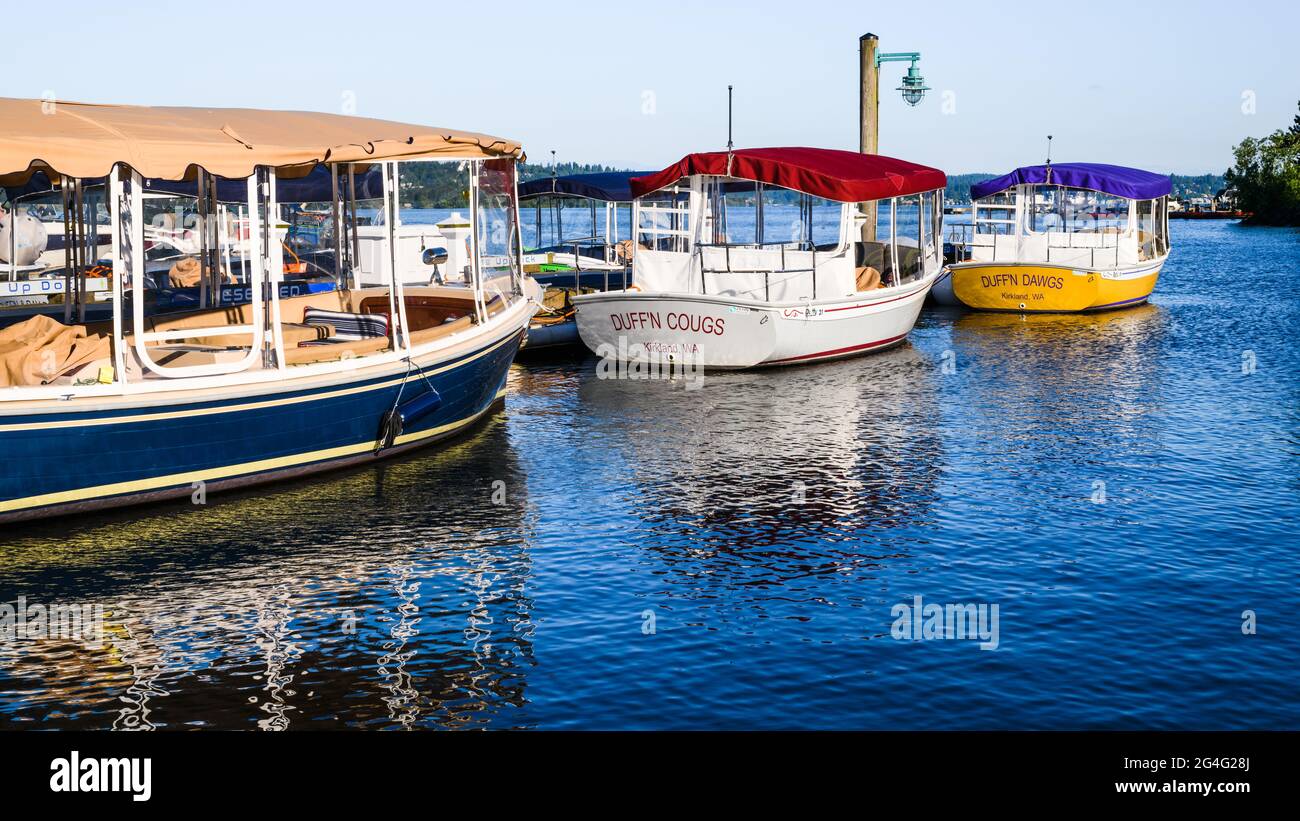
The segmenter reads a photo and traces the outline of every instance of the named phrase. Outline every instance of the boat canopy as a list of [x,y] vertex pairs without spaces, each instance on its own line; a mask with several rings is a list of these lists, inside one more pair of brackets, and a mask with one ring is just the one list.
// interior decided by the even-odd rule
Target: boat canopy
[[193,179],[198,168],[217,176],[242,179],[251,176],[257,167],[272,167],[280,177],[306,176],[318,163],[368,163],[381,160],[522,157],[522,148],[518,142],[481,134],[325,113],[230,109],[104,105],[44,100],[0,98],[0,185],[20,185],[37,171],[80,178],[107,177],[115,164],[123,162],[146,178],[173,180]]
[[879,200],[945,188],[947,176],[940,170],[890,157],[839,150],[802,147],[780,147],[690,154],[675,164],[659,172],[631,180],[632,193],[639,197],[670,186],[688,176],[699,175],[727,177],[771,184],[830,200],[853,203]]
[[1092,163],[1054,163],[1049,165],[1039,165],[1020,167],[1005,175],[972,185],[970,197],[974,200],[982,199],[1021,184],[1054,185],[1091,190],[1132,200],[1152,200],[1168,195],[1172,189],[1170,177],[1138,169],[1113,165]]
[[571,196],[609,202],[630,202],[633,198],[630,183],[631,178],[648,175],[653,172],[642,171],[628,172],[614,172],[592,173],[540,178],[519,185],[519,196],[521,200],[554,195]]
[[[333,180],[329,167],[318,165],[304,177],[278,180],[277,199],[285,203],[305,203],[328,202],[333,199]],[[3,187],[10,201],[30,196],[58,192],[45,172],[35,172],[24,185]],[[143,190],[147,193],[165,194],[186,197],[197,197],[197,183],[193,181],[176,181],[156,179],[144,179]],[[378,167],[371,167],[367,172],[355,174],[356,199],[380,199],[383,195],[382,173]],[[248,200],[246,180],[234,180],[218,177],[216,181],[217,201],[227,203],[244,203]]]

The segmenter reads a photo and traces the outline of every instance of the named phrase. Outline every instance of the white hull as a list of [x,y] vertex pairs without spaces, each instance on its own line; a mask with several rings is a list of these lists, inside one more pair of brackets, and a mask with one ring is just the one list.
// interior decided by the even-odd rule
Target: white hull
[[585,344],[600,357],[673,363],[713,369],[733,369],[809,363],[869,353],[901,343],[911,330],[936,275],[904,285],[831,300],[769,303],[724,296],[619,291],[575,297],[578,331]]

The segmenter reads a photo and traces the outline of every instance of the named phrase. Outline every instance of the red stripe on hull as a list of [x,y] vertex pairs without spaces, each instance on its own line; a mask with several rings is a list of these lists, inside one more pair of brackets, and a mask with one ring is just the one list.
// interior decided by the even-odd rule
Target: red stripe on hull
[[770,365],[843,355],[855,352],[865,351],[872,348],[878,347],[900,341],[906,338],[907,334],[905,333],[894,337],[874,342],[798,356],[764,362],[760,365]]

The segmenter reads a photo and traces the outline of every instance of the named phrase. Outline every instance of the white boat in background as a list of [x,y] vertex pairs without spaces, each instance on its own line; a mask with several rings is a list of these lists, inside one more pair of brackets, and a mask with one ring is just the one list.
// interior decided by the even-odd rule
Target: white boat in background
[[[574,295],[596,291],[623,290],[629,286],[633,247],[631,240],[620,236],[621,217],[625,216],[630,232],[632,197],[630,179],[647,173],[622,171],[576,174],[535,179],[519,186],[521,215],[533,214],[532,247],[525,250],[522,267],[544,290],[524,348],[529,352],[580,346],[572,301]],[[588,212],[589,220],[565,230],[564,211]]]
[[[574,297],[578,328],[584,343],[601,357],[706,368],[731,369],[815,362],[862,354],[902,343],[913,326],[926,295],[942,268],[942,195],[947,182],[943,171],[888,157],[814,148],[765,148],[693,154],[661,172],[633,180],[635,240],[633,283],[628,289]],[[820,202],[839,206],[839,219],[831,236],[814,236],[813,215]],[[874,205],[880,208],[882,235],[878,239]],[[753,211],[752,229],[739,217]]]

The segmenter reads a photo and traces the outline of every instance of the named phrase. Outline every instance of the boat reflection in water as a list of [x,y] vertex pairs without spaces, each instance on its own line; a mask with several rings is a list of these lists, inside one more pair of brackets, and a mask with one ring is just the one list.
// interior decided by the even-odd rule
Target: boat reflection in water
[[[583,406],[599,418],[623,418],[638,426],[634,433],[611,441],[631,480],[625,504],[640,519],[634,541],[676,571],[665,579],[685,584],[707,597],[719,594],[718,584],[780,585],[820,574],[843,574],[845,578],[899,556],[911,530],[933,520],[944,445],[933,423],[937,416],[935,363],[908,344],[872,357],[799,369],[707,373],[697,391],[680,382],[588,381],[582,391]],[[760,608],[765,594],[755,588],[753,600]]]
[[[1128,442],[1149,451],[1150,442],[1142,442],[1143,417],[1161,411],[1160,382],[1161,356],[1169,337],[1170,321],[1161,307],[1147,304],[1124,311],[1089,314],[1025,314],[968,312],[956,318],[951,330],[953,346],[970,366],[998,376],[972,384],[990,389],[969,391],[960,414],[982,417],[966,423],[1000,431],[1005,440],[1035,449],[1088,441],[1091,448]],[[1026,470],[1033,470],[1033,461],[1021,460]]]
[[98,649],[82,641],[47,639],[0,643],[0,688],[23,697],[4,701],[0,722],[9,727],[154,728],[464,727],[513,724],[511,710],[524,704],[525,677],[532,664],[532,603],[523,589],[531,570],[525,485],[501,417],[446,450],[266,492],[224,496],[206,507],[175,505],[144,515],[103,514],[69,535],[67,524],[25,530],[0,550],[0,596],[49,605],[49,591],[104,609],[103,641]]
[[1035,544],[1043,561],[1065,560],[1080,539],[1106,545],[1101,529],[1137,527],[1154,498],[1170,493],[1171,481],[1186,475],[1184,468],[1196,447],[1169,433],[1189,427],[1171,420],[1180,413],[1178,396],[1168,396],[1170,363],[1179,335],[1164,307],[1148,304],[1123,311],[1088,314],[1018,314],[971,312],[956,316],[940,310],[929,322],[937,338],[929,343],[953,353],[955,372],[949,379],[941,426],[951,466],[945,473],[944,515],[952,525],[951,537],[989,561]]

